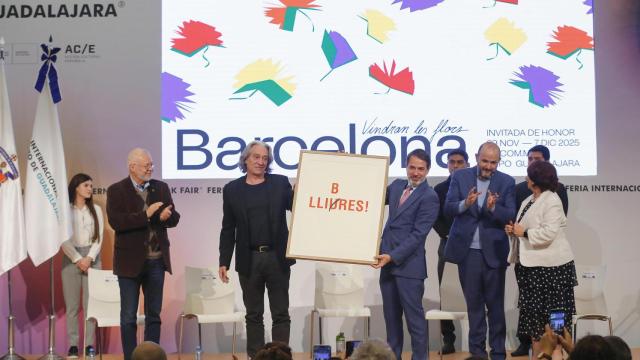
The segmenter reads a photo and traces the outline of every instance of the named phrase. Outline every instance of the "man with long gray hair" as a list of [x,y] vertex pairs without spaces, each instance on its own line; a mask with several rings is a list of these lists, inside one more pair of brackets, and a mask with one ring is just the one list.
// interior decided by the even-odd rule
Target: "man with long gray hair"
[[290,266],[296,261],[285,258],[288,235],[286,219],[286,211],[291,210],[293,193],[289,181],[285,176],[270,174],[270,166],[273,160],[271,147],[262,141],[253,141],[246,146],[240,156],[239,167],[246,175],[230,182],[223,188],[223,216],[219,248],[219,274],[221,281],[229,282],[228,272],[235,247],[236,254],[235,269],[238,273],[246,309],[247,351],[249,357],[253,358],[264,345],[264,292],[266,286],[272,318],[272,340],[288,344],[290,335],[289,292]]

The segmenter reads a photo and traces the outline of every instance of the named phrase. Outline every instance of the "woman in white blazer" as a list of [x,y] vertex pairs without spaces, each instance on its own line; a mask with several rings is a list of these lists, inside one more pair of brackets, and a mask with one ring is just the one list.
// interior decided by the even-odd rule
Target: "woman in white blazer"
[[577,284],[577,280],[573,254],[565,234],[566,220],[561,200],[555,192],[558,186],[557,172],[553,164],[543,161],[535,161],[527,168],[527,184],[533,194],[523,201],[516,218],[518,222],[506,226],[505,230],[510,237],[511,244],[509,261],[515,264],[515,272],[519,290],[518,306],[520,310],[517,334],[524,336],[531,336],[533,343],[533,359],[537,358],[540,351],[539,341],[548,323],[551,310],[560,310],[564,312],[564,321],[566,329],[571,329],[572,316],[575,312],[574,288]]

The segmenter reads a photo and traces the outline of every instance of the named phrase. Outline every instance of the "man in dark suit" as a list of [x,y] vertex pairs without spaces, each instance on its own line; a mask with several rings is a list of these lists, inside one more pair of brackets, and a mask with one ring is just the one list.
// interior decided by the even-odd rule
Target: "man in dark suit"
[[509,249],[508,239],[504,231],[505,225],[514,219],[515,213],[514,189],[515,181],[511,176],[497,171],[500,159],[500,149],[495,143],[487,142],[481,145],[476,156],[477,166],[456,171],[452,176],[445,206],[445,215],[454,218],[445,249],[445,260],[457,264],[462,288],[466,300],[469,320],[469,349],[472,355],[486,357],[486,333],[488,316],[491,353],[491,360],[502,360],[506,358],[505,349],[505,341],[506,329],[504,307],[505,276]]
[[161,181],[151,179],[154,167],[151,156],[147,150],[135,148],[128,155],[129,176],[109,187],[107,191],[107,211],[109,222],[115,232],[113,271],[118,277],[121,303],[120,324],[122,346],[125,360],[129,360],[136,345],[137,312],[141,287],[145,298],[145,327],[144,340],[159,343],[161,322],[160,315],[162,305],[164,276],[165,271],[171,272],[171,268],[167,228],[174,227],[178,224],[180,216],[175,209],[168,185]]
[[437,217],[439,208],[438,196],[425,180],[431,164],[429,156],[423,149],[416,149],[409,154],[407,160],[407,179],[398,179],[387,187],[386,202],[389,206],[388,218],[383,232],[380,253],[377,257],[378,262],[373,267],[381,269],[379,281],[383,300],[383,309],[387,332],[387,341],[397,358],[401,359],[403,343],[403,328],[402,317],[404,313],[411,338],[413,360],[423,360],[428,358],[428,330],[422,303],[424,292],[424,281],[427,276],[425,250],[426,237]]
[[[529,149],[527,154],[528,160],[528,165],[535,161],[544,161],[549,162],[550,156],[550,151],[545,145],[536,145]],[[523,201],[533,193],[527,186],[527,181],[523,181],[515,186],[516,213],[519,210]],[[524,356],[529,354],[532,340],[527,336],[518,336],[520,344],[516,350],[511,353],[512,356]],[[567,215],[569,206],[567,192],[565,186],[560,182],[556,192],[561,200],[565,215]]]
[[[434,189],[438,196],[440,205],[438,217],[433,227],[440,237],[440,241],[438,249],[438,280],[441,284],[445,263],[444,256],[444,251],[452,223],[452,219],[444,215],[444,206],[451,179],[451,175],[457,170],[469,167],[468,159],[468,155],[464,149],[457,149],[450,151],[447,155],[447,166],[450,176],[443,182],[436,185]],[[442,354],[450,354],[455,352],[455,328],[452,320],[441,320],[441,329],[444,345],[440,350]]]
[[288,235],[288,230],[286,222],[286,211],[291,209],[293,192],[290,184],[286,176],[270,174],[270,168],[273,158],[270,146],[264,142],[254,141],[247,145],[240,155],[239,167],[246,175],[228,183],[223,190],[223,216],[219,248],[219,276],[224,282],[228,282],[228,271],[235,247],[236,255],[235,268],[238,273],[246,309],[247,351],[249,357],[254,357],[257,351],[264,346],[264,292],[266,286],[272,318],[272,340],[288,343],[290,334],[289,293],[290,266],[296,261],[285,258]]

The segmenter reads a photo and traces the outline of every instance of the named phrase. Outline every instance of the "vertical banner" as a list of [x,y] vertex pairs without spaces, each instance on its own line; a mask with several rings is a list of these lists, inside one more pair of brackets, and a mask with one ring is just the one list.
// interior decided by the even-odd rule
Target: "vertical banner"
[[[0,275],[17,265],[26,258],[27,254],[25,239],[23,206],[22,199],[22,194],[13,127],[5,73],[4,58],[4,50],[0,48],[0,215],[0,263]],[[0,47],[5,42],[0,38]]]
[[33,262],[37,266],[56,254],[62,242],[70,238],[72,234],[72,227],[70,209],[70,204],[67,191],[67,180],[64,153],[57,109],[57,105],[52,101],[52,97],[48,82],[46,82],[38,100],[32,138],[29,143],[25,200],[25,222],[28,253]]

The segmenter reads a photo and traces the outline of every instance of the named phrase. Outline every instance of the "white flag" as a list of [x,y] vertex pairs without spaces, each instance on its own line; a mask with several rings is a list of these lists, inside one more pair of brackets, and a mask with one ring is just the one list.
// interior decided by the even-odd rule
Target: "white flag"
[[22,201],[22,194],[13,128],[3,58],[0,62],[0,275],[17,265],[26,258],[27,254],[25,239],[23,206]]
[[26,168],[25,213],[25,224],[28,253],[33,262],[37,266],[55,255],[59,250],[61,243],[69,239],[72,234],[72,228],[63,145],[57,109],[57,105],[53,103],[48,81],[44,87],[38,99],[32,138],[29,144]]

